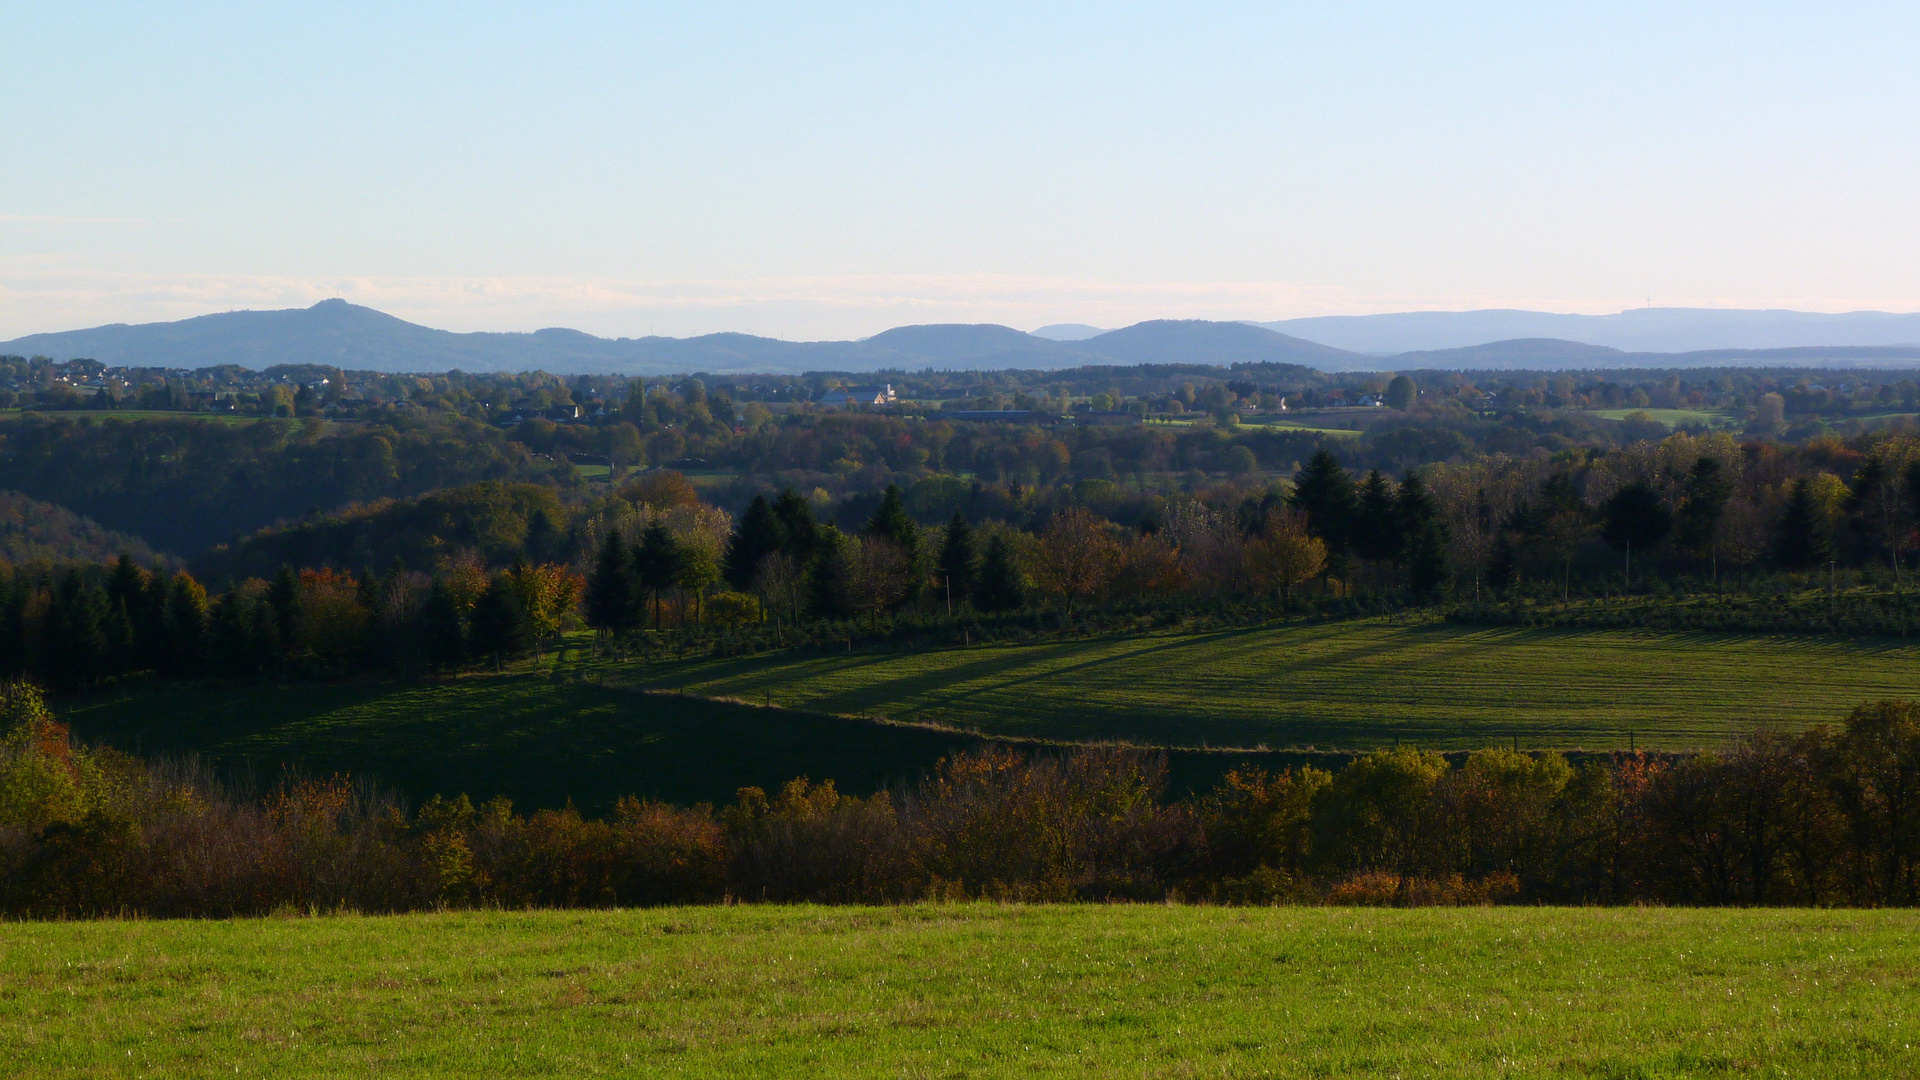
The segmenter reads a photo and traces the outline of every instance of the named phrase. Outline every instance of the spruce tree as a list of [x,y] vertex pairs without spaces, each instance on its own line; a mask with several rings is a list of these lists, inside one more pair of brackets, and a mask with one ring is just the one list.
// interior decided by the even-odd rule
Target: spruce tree
[[1446,558],[1445,543],[1439,522],[1430,520],[1408,542],[1406,552],[1408,589],[1415,598],[1424,601],[1433,598],[1447,582],[1450,572]]
[[652,600],[654,629],[660,628],[661,593],[675,584],[680,570],[681,555],[677,541],[662,524],[656,522],[643,531],[640,543],[634,548],[633,561],[638,585]]
[[979,610],[987,612],[1016,611],[1024,602],[1024,586],[1010,546],[1004,537],[996,534],[990,539],[981,563],[979,581],[974,603]]
[[811,616],[819,619],[842,620],[852,616],[853,606],[848,592],[851,574],[847,562],[849,541],[836,526],[829,524],[820,532],[816,552],[807,576],[808,609]]
[[1676,543],[1692,554],[1713,557],[1716,530],[1732,493],[1732,486],[1725,476],[1719,462],[1703,455],[1691,467],[1683,489],[1682,501],[1676,524]]
[[145,577],[144,586],[128,612],[136,644],[136,665],[143,668],[160,669],[169,665],[172,645],[167,625],[167,606],[172,584],[172,572],[162,568]]
[[781,551],[793,558],[797,566],[806,566],[818,550],[820,539],[820,528],[813,515],[810,502],[791,488],[786,488],[776,498],[773,504],[774,515],[780,525],[781,537]]
[[97,679],[104,667],[106,644],[102,626],[104,593],[87,581],[77,567],[69,569],[53,592],[45,614],[46,640],[44,646],[47,674],[57,690],[73,690]]
[[166,620],[170,646],[170,658],[173,674],[188,674],[199,670],[205,660],[208,613],[206,591],[192,577],[184,572],[173,577],[168,594]]
[[601,545],[587,583],[584,603],[586,623],[592,628],[613,633],[625,632],[637,626],[639,612],[634,567],[619,530],[611,530]]
[[250,639],[251,627],[251,610],[243,592],[230,589],[213,603],[209,617],[208,651],[210,665],[216,673],[229,677],[241,677],[255,673],[257,654]]
[[527,635],[511,579],[503,572],[495,574],[475,604],[471,619],[471,638],[474,651],[479,655],[492,657],[497,668],[502,659],[513,658],[526,648]]
[[299,597],[299,585],[297,576],[290,566],[282,564],[269,585],[266,595],[267,604],[273,616],[274,638],[282,657],[291,656],[294,649]]
[[1396,494],[1394,508],[1395,531],[1401,535],[1403,547],[1410,552],[1416,539],[1431,527],[1437,528],[1440,541],[1444,544],[1447,534],[1445,522],[1440,518],[1434,501],[1418,473],[1410,469],[1404,475]]
[[1775,556],[1780,565],[1786,568],[1800,570],[1816,568],[1829,562],[1833,556],[1830,521],[1826,509],[1815,496],[1808,481],[1804,478],[1795,481],[1777,530]]
[[782,548],[783,531],[772,505],[763,495],[756,495],[742,516],[726,547],[722,564],[722,577],[737,591],[751,591],[761,563],[766,556],[777,552]]
[[263,599],[253,602],[249,616],[250,629],[248,642],[252,658],[251,670],[264,671],[281,662],[291,650],[291,644],[280,640],[278,619],[272,605]]
[[1431,599],[1448,582],[1450,571],[1446,556],[1448,528],[1418,473],[1408,470],[1404,475],[1395,499],[1395,531],[1400,535],[1409,589],[1418,600]]
[[[431,586],[421,614],[421,630],[425,655],[429,664],[438,669],[456,668],[465,662],[467,654],[467,635],[461,614],[451,592],[440,578],[436,578]],[[633,615],[632,594],[630,589],[627,595],[629,615]]]
[[1369,471],[1360,487],[1351,519],[1352,526],[1351,547],[1356,555],[1371,562],[1387,562],[1397,559],[1401,550],[1402,534],[1396,519],[1395,492],[1379,469]]
[[1656,491],[1646,481],[1636,481],[1618,490],[1601,505],[1602,538],[1609,546],[1624,553],[1626,576],[1630,582],[1632,554],[1637,550],[1646,554],[1671,531],[1672,515]]
[[123,551],[118,557],[109,575],[106,588],[107,598],[110,605],[117,605],[131,617],[144,594],[147,574]]
[[965,602],[974,594],[979,568],[973,532],[963,513],[956,512],[947,527],[936,562],[944,592],[954,602]]
[[1332,552],[1345,552],[1350,523],[1355,508],[1356,494],[1353,480],[1330,451],[1323,448],[1315,453],[1295,477],[1290,503],[1307,514],[1310,531],[1324,541]]
[[905,509],[903,494],[897,485],[889,484],[883,493],[881,502],[863,531],[864,535],[887,540],[899,548],[904,558],[908,576],[908,591],[905,599],[910,602],[918,596],[921,585],[919,528]]
[[524,545],[525,556],[529,561],[544,562],[557,558],[561,535],[551,517],[544,508],[536,508],[529,519]]

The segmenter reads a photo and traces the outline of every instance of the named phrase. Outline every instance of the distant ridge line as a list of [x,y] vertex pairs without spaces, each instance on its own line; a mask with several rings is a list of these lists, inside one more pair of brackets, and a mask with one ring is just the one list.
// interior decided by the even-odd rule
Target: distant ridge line
[[[231,364],[252,369],[304,364],[384,372],[544,370],[558,374],[628,375],[852,373],[923,370],[1055,370],[1105,365],[1290,366],[1327,372],[1445,369],[1461,370],[1698,367],[1746,362],[1750,366],[1781,366],[1803,361],[1868,365],[1920,358],[1920,314],[1856,313],[1840,317],[1801,313],[1655,309],[1612,316],[1572,316],[1503,311],[1324,317],[1264,324],[1205,320],[1152,320],[1113,330],[1062,324],[1042,329],[1070,337],[1047,337],[993,324],[932,324],[896,327],[860,341],[793,342],[730,332],[691,337],[604,338],[560,327],[525,333],[455,333],[415,324],[336,298],[301,309],[223,312],[173,322],[109,325],[0,342],[0,353],[93,359],[117,366],[194,369]],[[1382,355],[1298,335],[1302,329],[1345,340],[1442,324],[1453,328],[1518,324],[1618,328],[1623,318],[1632,334],[1695,332],[1707,322],[1748,329],[1769,322],[1806,334],[1815,325],[1840,333],[1891,335],[1891,340],[1757,346],[1738,344],[1683,350],[1622,349],[1610,343],[1543,334],[1520,334]]]

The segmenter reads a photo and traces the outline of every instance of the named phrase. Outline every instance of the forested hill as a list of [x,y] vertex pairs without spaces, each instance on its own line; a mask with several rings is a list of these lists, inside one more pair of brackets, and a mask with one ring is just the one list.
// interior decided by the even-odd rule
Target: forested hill
[[570,518],[554,487],[534,484],[485,481],[407,499],[383,500],[270,528],[203,553],[191,566],[207,582],[231,582],[251,577],[268,578],[281,565],[343,569],[358,574],[389,571],[396,563],[414,570],[432,569],[439,560],[467,551],[487,565],[500,566],[522,556],[542,561],[572,561],[577,555],[565,530]]
[[303,309],[228,312],[168,323],[118,324],[68,332],[33,335],[0,344],[0,354],[94,359],[110,365],[191,369],[231,364],[257,370],[276,365],[305,364],[378,372],[545,371],[570,374],[783,373],[961,368],[977,369],[1053,369],[1103,363],[1253,363],[1298,364],[1328,368],[1367,366],[1367,358],[1246,324],[1192,320],[1148,322],[1078,342],[1058,342],[1002,326],[957,324],[900,327],[861,341],[791,342],[733,332],[681,339],[660,337],[606,339],[563,328],[525,333],[455,333],[421,326],[337,299]]
[[572,468],[540,460],[493,426],[455,418],[404,429],[379,424],[323,426],[319,421],[225,424],[209,421],[97,424],[27,416],[0,428],[0,486],[67,508],[112,529],[135,534],[159,550],[192,554],[283,519],[296,519],[354,502],[413,495],[479,480],[534,479],[551,476],[570,482]]
[[141,538],[106,528],[95,521],[56,505],[36,500],[16,491],[0,491],[0,561],[17,564],[44,560],[56,563],[111,560],[123,553],[148,566],[172,562],[168,557],[157,555]]

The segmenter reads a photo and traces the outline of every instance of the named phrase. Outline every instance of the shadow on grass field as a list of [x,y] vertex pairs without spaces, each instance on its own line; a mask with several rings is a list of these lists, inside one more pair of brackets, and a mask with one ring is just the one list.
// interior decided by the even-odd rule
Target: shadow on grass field
[[1912,945],[1920,920],[1912,911],[1576,909],[1239,909],[1151,905],[1049,907],[975,904],[833,909],[781,906],[230,920],[34,923],[0,926],[0,1054],[20,1075],[517,1076],[660,1075],[766,1077],[984,1076],[1101,1077],[1906,1077],[1920,1072],[1920,955]]
[[521,671],[419,683],[371,682],[213,687],[184,684],[146,686],[69,701],[60,713],[81,737],[141,753],[195,753],[228,769],[250,768],[256,777],[272,780],[289,763],[312,775],[343,773],[374,778],[413,797],[466,792],[478,800],[502,793],[524,808],[562,806],[571,800],[585,812],[603,813],[618,796],[632,794],[678,802],[730,801],[737,787],[750,784],[772,789],[796,775],[835,779],[843,789],[860,793],[916,776],[946,753],[975,743],[971,738],[909,726],[876,724],[817,714],[622,690],[543,672]]
[[[144,754],[197,755],[229,774],[271,784],[287,766],[309,776],[343,774],[371,779],[419,801],[433,795],[466,793],[477,801],[503,794],[524,810],[575,805],[588,814],[602,814],[621,796],[636,795],[679,803],[730,802],[739,786],[773,790],[796,776],[834,780],[842,791],[863,795],[916,779],[945,756],[984,745],[985,739],[944,729],[605,686],[565,668],[463,676],[442,681],[228,686],[149,684],[68,700],[59,712],[81,738]],[[1345,756],[1177,751],[1168,754],[1170,791],[1179,795],[1211,787],[1230,768],[1252,763],[1275,768],[1307,761],[1335,767]]]

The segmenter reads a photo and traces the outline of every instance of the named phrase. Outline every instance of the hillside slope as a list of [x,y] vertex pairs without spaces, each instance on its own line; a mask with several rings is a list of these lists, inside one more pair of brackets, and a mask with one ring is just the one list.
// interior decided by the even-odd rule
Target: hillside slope
[[0,561],[22,563],[43,560],[54,562],[112,560],[124,553],[146,566],[172,562],[170,557],[158,555],[140,538],[106,528],[94,520],[54,504],[36,500],[16,491],[0,491]]

